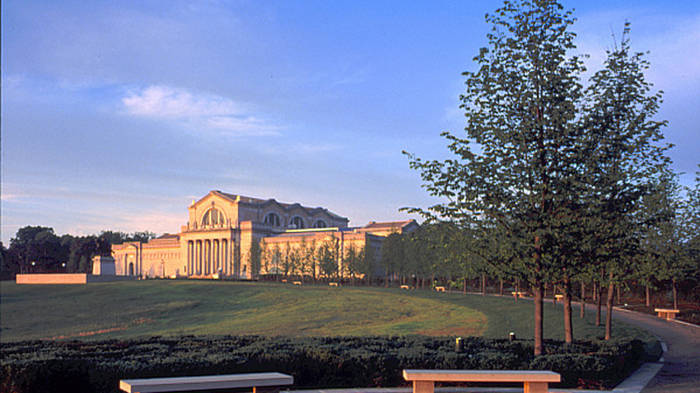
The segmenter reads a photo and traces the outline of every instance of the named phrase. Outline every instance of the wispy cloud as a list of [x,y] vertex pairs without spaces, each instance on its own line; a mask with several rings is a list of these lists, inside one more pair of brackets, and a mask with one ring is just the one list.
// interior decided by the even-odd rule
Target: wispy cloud
[[218,131],[234,135],[274,135],[279,134],[279,127],[269,123],[259,117],[254,115],[242,105],[228,98],[206,93],[196,93],[185,89],[159,85],[154,85],[130,91],[120,100],[127,114],[134,116],[153,118],[181,125],[203,131]]

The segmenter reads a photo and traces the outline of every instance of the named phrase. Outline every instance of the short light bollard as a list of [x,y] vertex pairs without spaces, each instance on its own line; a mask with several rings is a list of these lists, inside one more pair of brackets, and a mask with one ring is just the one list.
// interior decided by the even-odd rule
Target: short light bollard
[[514,332],[510,332],[509,335],[509,341],[512,342],[516,340],[516,334]]
[[459,337],[457,337],[455,343],[455,350],[458,354],[459,353],[463,352],[464,348],[464,343],[463,338]]

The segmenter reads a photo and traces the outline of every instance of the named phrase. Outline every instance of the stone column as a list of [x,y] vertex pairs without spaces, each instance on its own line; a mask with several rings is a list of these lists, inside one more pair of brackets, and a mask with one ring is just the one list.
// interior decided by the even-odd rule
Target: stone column
[[228,240],[223,238],[222,243],[222,259],[223,269],[222,269],[225,275],[229,275],[228,251]]
[[202,241],[197,239],[195,245],[196,249],[195,254],[196,264],[196,268],[195,270],[197,275],[201,275],[202,271],[202,256],[203,252],[202,247]]
[[214,273],[218,273],[219,272],[220,264],[220,240],[216,238],[213,242],[214,250],[213,255],[213,259]]
[[193,249],[192,241],[188,241],[187,243],[186,254],[187,252],[186,274],[187,276],[191,275],[192,269],[192,260],[193,254],[192,247]]
[[206,269],[205,274],[208,274],[207,275],[212,273],[212,265],[211,267],[212,261],[212,241],[209,239],[207,239],[205,245],[206,243]]

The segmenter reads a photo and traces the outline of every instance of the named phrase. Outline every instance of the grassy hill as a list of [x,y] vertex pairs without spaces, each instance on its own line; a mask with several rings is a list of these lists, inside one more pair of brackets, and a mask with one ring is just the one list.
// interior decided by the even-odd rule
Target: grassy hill
[[[402,335],[406,334],[479,336],[505,338],[511,330],[520,338],[532,337],[533,326],[532,303],[527,301],[515,302],[510,298],[377,288],[309,286],[297,287],[285,284],[214,281],[181,281],[153,280],[82,285],[50,286],[17,285],[11,282],[1,282],[0,287],[0,340],[4,342],[21,340],[74,338],[89,339],[124,338],[157,335],[209,334],[249,334],[302,336],[355,335]],[[562,308],[545,305],[545,338],[563,339]],[[591,314],[584,320],[574,317],[575,337],[602,337],[603,329],[592,325]],[[648,341],[652,338],[642,330],[616,324],[613,335],[636,336]]]

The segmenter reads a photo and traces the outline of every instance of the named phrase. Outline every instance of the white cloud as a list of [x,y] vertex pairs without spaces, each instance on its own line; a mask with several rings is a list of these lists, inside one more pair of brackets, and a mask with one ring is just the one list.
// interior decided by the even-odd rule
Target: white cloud
[[266,135],[279,135],[278,131],[279,127],[267,124],[263,121],[253,116],[246,117],[220,116],[214,116],[207,118],[206,124],[212,128],[228,131],[232,131],[241,134]]
[[158,119],[201,131],[215,131],[235,135],[273,135],[278,134],[279,127],[268,123],[253,114],[242,105],[228,98],[206,93],[194,93],[188,90],[166,86],[153,85],[145,88],[130,91],[121,101],[128,115]]
[[240,107],[231,100],[218,96],[205,94],[195,95],[186,90],[163,86],[150,86],[139,91],[129,93],[122,101],[128,112],[134,115],[168,118],[180,118],[210,116],[229,116],[241,114]]

